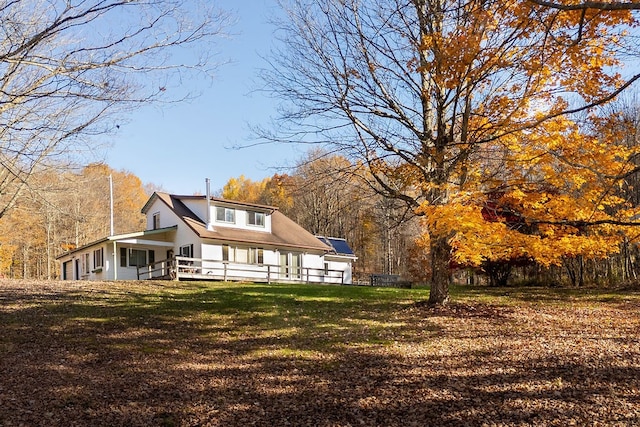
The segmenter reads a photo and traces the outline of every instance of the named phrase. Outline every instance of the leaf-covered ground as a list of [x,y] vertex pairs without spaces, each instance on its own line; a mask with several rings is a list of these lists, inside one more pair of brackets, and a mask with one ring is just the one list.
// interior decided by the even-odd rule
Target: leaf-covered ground
[[640,295],[636,292],[611,293],[532,289],[457,288],[451,307],[432,309],[422,303],[428,291],[356,287],[177,283],[116,283],[0,281],[0,426],[495,426],[640,425]]

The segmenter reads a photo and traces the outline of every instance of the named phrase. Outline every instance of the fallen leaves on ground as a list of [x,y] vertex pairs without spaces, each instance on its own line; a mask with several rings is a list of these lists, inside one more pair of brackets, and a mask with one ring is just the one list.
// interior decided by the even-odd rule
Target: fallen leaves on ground
[[272,297],[257,291],[248,296],[246,309],[219,303],[233,291],[233,284],[211,290],[178,283],[146,283],[37,282],[0,280],[0,426],[497,426],[640,425],[640,296],[636,294],[605,301],[564,300],[559,303],[499,299],[495,303],[470,299],[435,308],[399,299],[396,305],[353,305],[297,299],[295,295]]

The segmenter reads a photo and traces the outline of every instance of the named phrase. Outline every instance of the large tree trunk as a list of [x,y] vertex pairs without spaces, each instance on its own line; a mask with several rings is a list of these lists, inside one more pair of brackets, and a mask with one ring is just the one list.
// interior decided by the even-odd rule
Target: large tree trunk
[[430,246],[432,266],[432,272],[430,293],[428,301],[430,305],[444,305],[448,303],[449,299],[449,294],[450,272],[449,266],[450,256],[450,248],[447,237],[442,237],[432,236]]

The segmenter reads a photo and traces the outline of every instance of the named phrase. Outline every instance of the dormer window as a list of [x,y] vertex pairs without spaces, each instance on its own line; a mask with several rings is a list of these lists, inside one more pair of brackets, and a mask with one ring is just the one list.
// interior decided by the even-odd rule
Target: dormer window
[[153,216],[153,229],[156,230],[160,228],[160,213],[154,213]]
[[247,224],[252,226],[263,227],[265,226],[265,213],[261,212],[249,211],[247,213]]
[[220,222],[235,223],[235,210],[231,208],[221,207],[216,207],[216,221]]

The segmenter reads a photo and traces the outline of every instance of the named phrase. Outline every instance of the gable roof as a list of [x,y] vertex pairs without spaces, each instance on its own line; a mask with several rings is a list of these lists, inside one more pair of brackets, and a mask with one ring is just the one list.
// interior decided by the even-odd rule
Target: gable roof
[[[230,206],[235,206],[243,208],[252,208],[261,211],[274,211],[279,209],[275,206],[258,204],[251,203],[231,200],[213,197],[210,197],[210,200],[215,203]],[[153,202],[159,198],[165,198],[168,196],[180,200],[204,200],[206,196],[200,195],[171,195],[167,193],[159,192],[154,192],[153,194],[145,204],[141,210],[142,214],[146,214]]]
[[142,210],[145,214],[153,202],[158,199],[165,203],[175,214],[201,238],[219,240],[227,242],[234,242],[314,251],[329,252],[331,247],[318,239],[302,227],[278,211],[276,207],[263,205],[212,198],[210,200],[227,205],[271,211],[271,233],[228,227],[216,227],[212,230],[190,209],[181,200],[197,199],[205,200],[205,196],[181,196],[155,192]]

